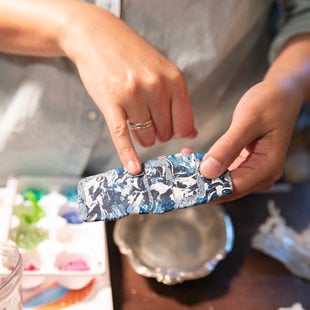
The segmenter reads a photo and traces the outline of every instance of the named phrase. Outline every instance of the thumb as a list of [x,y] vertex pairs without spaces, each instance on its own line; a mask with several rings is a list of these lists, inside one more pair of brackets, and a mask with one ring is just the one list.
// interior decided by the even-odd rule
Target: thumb
[[243,149],[250,143],[251,143],[251,139],[244,134],[241,129],[234,129],[230,128],[210,149],[205,155],[200,165],[200,172],[204,177],[209,179],[218,177],[224,173],[232,163],[236,160]]

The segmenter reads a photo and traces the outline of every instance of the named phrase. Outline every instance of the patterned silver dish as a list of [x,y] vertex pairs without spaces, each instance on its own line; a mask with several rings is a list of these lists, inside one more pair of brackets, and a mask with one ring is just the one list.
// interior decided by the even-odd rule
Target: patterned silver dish
[[224,211],[222,206],[213,204],[215,205],[201,205],[191,208],[176,210],[160,215],[134,215],[118,220],[115,225],[113,238],[121,253],[127,256],[131,265],[137,273],[147,277],[153,277],[159,282],[169,285],[180,283],[184,281],[204,277],[213,271],[219,261],[223,260],[233,246],[234,234],[233,226],[229,216]]

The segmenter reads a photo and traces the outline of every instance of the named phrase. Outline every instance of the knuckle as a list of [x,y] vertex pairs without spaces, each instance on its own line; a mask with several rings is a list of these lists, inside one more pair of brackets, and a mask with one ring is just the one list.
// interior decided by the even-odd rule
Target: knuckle
[[172,137],[172,133],[168,131],[160,134],[158,134],[158,140],[161,142],[165,142],[169,141]]
[[120,157],[120,158],[124,158],[128,157],[128,155],[133,153],[134,151],[133,146],[132,146],[130,137],[128,135],[128,129],[126,123],[118,123],[111,128],[110,131],[114,144]]
[[128,158],[128,155],[133,153],[133,149],[130,143],[127,143],[123,141],[121,142],[123,143],[116,145],[117,151],[121,159],[122,158]]
[[148,89],[157,90],[159,89],[161,84],[162,84],[160,76],[159,76],[156,74],[149,74],[147,77],[146,81],[145,79],[146,86]]
[[187,137],[191,135],[193,131],[192,127],[188,126],[184,127],[182,127],[178,132],[178,136],[182,138]]
[[173,67],[171,71],[171,73],[170,77],[173,82],[178,83],[181,85],[185,84],[185,81],[183,73],[178,67]]
[[283,168],[280,166],[276,167],[273,167],[270,171],[266,179],[266,184],[270,185],[270,187],[277,181],[282,177],[283,173]]
[[132,152],[132,147],[129,145],[121,145],[118,150],[118,152],[120,156],[121,157],[126,156]]
[[121,123],[114,125],[111,129],[111,134],[114,139],[118,139],[126,137],[125,136],[127,131],[127,127],[125,123]]
[[138,80],[136,76],[132,75],[125,81],[123,86],[127,94],[131,96],[136,96],[138,94],[139,88],[139,84]]

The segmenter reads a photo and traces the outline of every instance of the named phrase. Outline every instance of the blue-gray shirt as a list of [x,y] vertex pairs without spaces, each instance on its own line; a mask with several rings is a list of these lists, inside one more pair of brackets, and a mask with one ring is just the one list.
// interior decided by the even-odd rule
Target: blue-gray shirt
[[[183,71],[187,80],[199,135],[193,140],[175,140],[146,149],[137,147],[142,160],[165,154],[177,153],[181,147],[188,146],[199,152],[207,151],[210,146],[228,127],[232,111],[242,94],[252,85],[261,79],[268,65],[267,58],[272,61],[283,45],[291,36],[310,31],[310,0],[278,1],[278,6],[274,6],[272,0],[229,0],[225,1],[201,0],[123,0],[121,5],[120,1],[112,0],[90,1],[118,15],[139,32]],[[80,176],[86,168],[90,174],[121,166],[102,116],[84,89],[74,65],[67,58],[39,58],[0,54],[0,181],[11,175],[53,175]],[[277,29],[280,30],[270,46],[270,42]]]

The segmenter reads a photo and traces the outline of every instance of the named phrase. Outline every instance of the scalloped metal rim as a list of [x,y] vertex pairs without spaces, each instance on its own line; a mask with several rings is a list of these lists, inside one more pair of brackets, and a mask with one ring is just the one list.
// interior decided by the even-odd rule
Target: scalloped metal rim
[[155,278],[157,281],[167,285],[172,285],[183,282],[188,280],[192,280],[204,277],[211,273],[215,268],[219,262],[223,260],[231,250],[233,246],[234,236],[234,231],[231,219],[224,211],[220,206],[219,210],[220,209],[223,214],[223,218],[225,223],[226,235],[226,243],[224,247],[218,251],[211,260],[207,261],[203,264],[199,270],[192,271],[188,272],[172,268],[166,269],[158,267],[158,268],[151,269],[142,264],[139,258],[135,256],[129,245],[123,240],[122,233],[122,228],[120,222],[117,222],[115,226],[113,235],[114,241],[118,247],[121,253],[127,257],[131,265],[136,272],[141,275],[146,277]]

